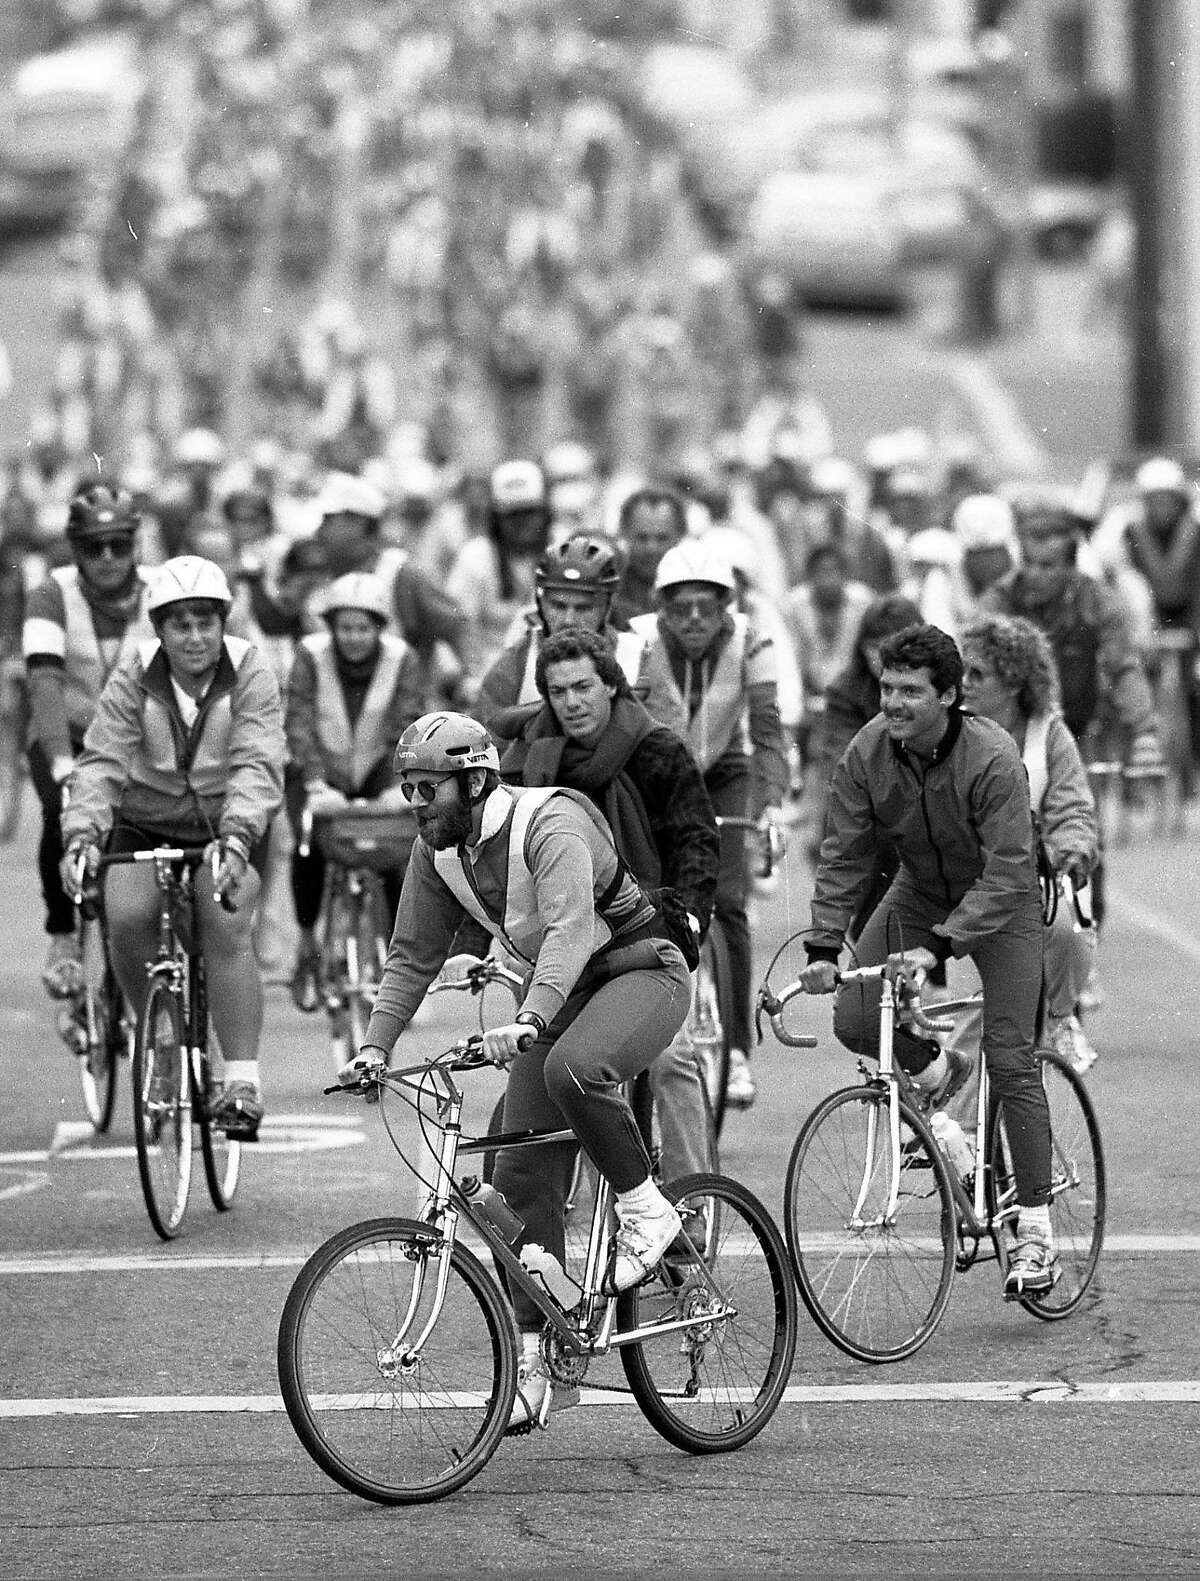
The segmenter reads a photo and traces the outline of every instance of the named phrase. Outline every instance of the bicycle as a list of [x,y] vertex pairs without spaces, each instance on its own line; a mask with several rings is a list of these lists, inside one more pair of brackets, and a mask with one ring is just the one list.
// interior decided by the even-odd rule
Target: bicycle
[[[733,984],[726,939],[720,917],[714,912],[700,951],[700,958],[694,974],[691,1007],[680,1036],[688,1041],[700,1063],[712,1115],[715,1138],[720,1138],[726,1111],[731,1049],[730,1027],[732,1018]],[[744,817],[716,816],[717,827],[751,832],[759,847],[755,863],[756,875],[764,879],[769,878],[782,858],[782,833],[774,826]]]
[[1181,836],[1186,830],[1186,805],[1195,792],[1195,769],[1192,759],[1190,697],[1197,642],[1192,631],[1166,627],[1155,634],[1153,650],[1147,655],[1146,669],[1154,697],[1155,711],[1160,723],[1163,761],[1142,767],[1128,765],[1120,758],[1121,732],[1107,719],[1089,736],[1086,766],[1096,808],[1103,844],[1127,845],[1134,834],[1134,814],[1152,800],[1156,834]]
[[88,884],[75,899],[76,931],[83,982],[77,994],[59,1010],[59,1032],[76,1058],[85,1109],[97,1135],[108,1131],[115,1107],[120,1059],[129,1055],[132,1029],[126,1005],[112,965],[97,886]]
[[[569,1129],[462,1140],[463,1094],[453,1075],[487,1065],[477,1036],[455,1043],[440,1056],[402,1069],[374,1068],[354,1090],[369,1098],[398,1096],[422,1118],[435,1173],[419,1218],[376,1218],[336,1233],[308,1259],[285,1300],[276,1354],[283,1398],[294,1429],[307,1452],[330,1477],[359,1496],[389,1505],[428,1502],[459,1490],[483,1469],[507,1430],[516,1388],[517,1358],[513,1318],[497,1279],[462,1239],[460,1228],[469,1224],[510,1286],[519,1287],[544,1315],[541,1360],[560,1386],[579,1387],[593,1358],[619,1352],[628,1388],[654,1429],[677,1448],[701,1455],[740,1448],[762,1431],[781,1399],[794,1357],[797,1305],[784,1242],[765,1208],[742,1185],[711,1174],[688,1177],[668,1189],[681,1213],[702,1213],[705,1245],[683,1232],[649,1280],[613,1298],[600,1293],[613,1221],[612,1191],[600,1180],[582,1269],[562,1270],[568,1306],[519,1257],[454,1172],[460,1156],[574,1140]],[[386,1103],[380,1104],[390,1139],[402,1160],[405,1156],[388,1120]]]
[[318,931],[321,948],[317,990],[326,1010],[337,1067],[345,1062],[344,1046],[355,1050],[362,1045],[386,957],[392,927],[385,898],[383,874],[404,868],[416,836],[415,814],[401,809],[382,809],[370,802],[352,802],[334,812],[317,814],[304,808],[298,848],[300,856],[308,856],[315,835],[328,864]]
[[[194,885],[204,852],[195,848],[164,846],[153,849],[102,855],[100,868],[131,863],[152,863],[159,894],[157,958],[147,966],[151,986],[136,1026],[131,1071],[134,1129],[140,1183],[150,1222],[161,1239],[173,1240],[181,1229],[189,1198],[193,1158],[193,1129],[199,1133],[205,1178],[212,1203],[219,1213],[231,1208],[240,1178],[241,1144],[210,1126],[208,1104],[220,1091],[210,1045],[204,958],[195,947]],[[212,863],[214,882],[218,863],[216,857]]]
[[[912,1098],[907,1076],[893,1063],[893,1035],[898,1012],[927,1033],[949,1030],[950,1024],[927,1017],[905,969],[886,965],[841,971],[839,985],[881,980],[880,1039],[876,1068],[859,1058],[863,1084],[842,1088],[823,1099],[803,1123],[789,1159],[784,1192],[786,1239],[803,1303],[821,1331],[845,1353],[863,1362],[890,1362],[910,1357],[931,1337],[946,1310],[955,1274],[974,1266],[987,1239],[1003,1276],[1009,1259],[1009,1233],[1019,1213],[1002,1107],[992,1099],[985,1059],[981,1061],[970,1172],[960,1179]],[[1065,1059],[1047,1048],[1034,1050],[1050,1108],[1052,1143],[1051,1219],[1062,1275],[1051,1290],[1016,1297],[1025,1310],[1046,1321],[1062,1320],[1077,1308],[1092,1282],[1102,1247],[1106,1209],[1105,1165],[1098,1124],[1086,1087]],[[798,980],[774,995],[765,986],[758,999],[778,1039],[790,1047],[816,1047],[817,1039],[784,1026],[785,1005],[804,991]],[[937,1004],[938,1017],[980,1002],[974,998]]]

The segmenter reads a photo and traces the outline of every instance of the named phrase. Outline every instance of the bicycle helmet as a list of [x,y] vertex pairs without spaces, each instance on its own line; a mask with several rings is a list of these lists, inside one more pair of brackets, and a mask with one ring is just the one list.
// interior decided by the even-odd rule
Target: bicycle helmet
[[662,592],[675,585],[692,582],[709,583],[731,594],[737,589],[734,574],[725,555],[701,539],[686,539],[666,551],[658,565],[654,585],[655,592]]
[[327,620],[339,610],[352,610],[366,613],[383,625],[388,624],[391,614],[387,589],[383,581],[373,573],[353,572],[337,578],[328,589],[322,604],[322,614]]
[[510,460],[499,464],[492,471],[489,482],[489,504],[493,512],[500,514],[547,509],[546,481],[542,470],[535,462],[524,460]]
[[951,518],[951,526],[964,551],[970,551],[1012,546],[1014,542],[1014,516],[1012,508],[1007,501],[993,494],[975,494],[965,497],[956,507]]
[[195,555],[184,555],[165,561],[154,573],[147,600],[147,611],[152,617],[172,604],[193,600],[206,600],[218,605],[226,616],[234,602],[224,573],[214,562]]
[[393,762],[396,775],[422,771],[444,773],[479,768],[499,771],[499,755],[492,737],[480,723],[466,715],[445,711],[437,711],[423,715],[406,728],[396,746]]
[[619,555],[616,547],[610,540],[591,534],[576,534],[547,549],[540,558],[535,571],[535,582],[539,592],[554,589],[585,589],[611,592],[619,584],[621,573]]
[[66,533],[68,539],[75,540],[118,533],[134,534],[138,526],[138,518],[130,496],[122,490],[97,484],[80,491],[71,501],[67,518]]
[[387,499],[381,490],[368,480],[354,473],[334,470],[329,472],[314,507],[315,514],[322,519],[331,516],[349,515],[362,517],[376,522],[382,517],[387,507]]
[[1148,459],[1139,466],[1135,475],[1135,485],[1139,493],[1168,493],[1186,497],[1188,493],[1186,475],[1178,462],[1168,457],[1159,456]]

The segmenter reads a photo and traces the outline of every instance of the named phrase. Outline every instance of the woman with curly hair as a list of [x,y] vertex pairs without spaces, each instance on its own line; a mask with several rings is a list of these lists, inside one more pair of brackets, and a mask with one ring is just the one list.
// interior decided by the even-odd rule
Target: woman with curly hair
[[1029,779],[1032,806],[1044,850],[1059,886],[1057,912],[1046,931],[1044,968],[1045,1040],[1081,1070],[1096,1060],[1075,1011],[1095,950],[1095,930],[1090,924],[1089,878],[1098,858],[1098,835],[1094,802],[1078,748],[1062,717],[1056,660],[1046,635],[1023,617],[983,615],[972,621],[960,635],[964,662],[963,705],[967,711],[994,720],[1008,730],[1021,750]]

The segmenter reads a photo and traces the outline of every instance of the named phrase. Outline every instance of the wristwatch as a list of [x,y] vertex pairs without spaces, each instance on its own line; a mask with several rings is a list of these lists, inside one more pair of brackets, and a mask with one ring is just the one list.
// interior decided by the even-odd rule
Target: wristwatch
[[533,1027],[539,1036],[545,1033],[547,1024],[543,1018],[535,1012],[528,1010],[520,1010],[514,1018],[515,1024]]

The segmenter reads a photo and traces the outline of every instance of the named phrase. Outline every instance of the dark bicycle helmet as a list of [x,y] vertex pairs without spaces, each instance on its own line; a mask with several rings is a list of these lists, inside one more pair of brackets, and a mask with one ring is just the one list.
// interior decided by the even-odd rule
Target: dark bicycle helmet
[[542,555],[534,572],[537,590],[585,588],[610,593],[620,583],[621,567],[619,551],[613,541],[591,534],[576,534],[549,548]]
[[138,527],[138,517],[130,496],[124,491],[99,484],[95,484],[79,492],[70,503],[66,529],[67,539],[79,539],[116,533],[134,533]]

